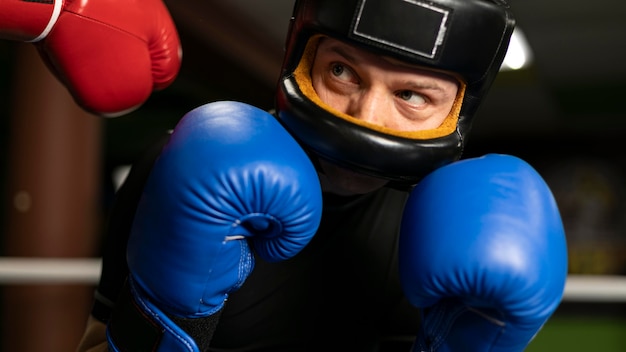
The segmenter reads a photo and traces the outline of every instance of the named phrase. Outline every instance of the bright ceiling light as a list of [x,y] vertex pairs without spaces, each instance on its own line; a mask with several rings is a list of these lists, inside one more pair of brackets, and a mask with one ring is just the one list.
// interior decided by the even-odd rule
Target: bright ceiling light
[[532,53],[529,45],[522,31],[516,27],[513,31],[508,50],[500,70],[501,71],[517,70],[527,68],[532,64]]

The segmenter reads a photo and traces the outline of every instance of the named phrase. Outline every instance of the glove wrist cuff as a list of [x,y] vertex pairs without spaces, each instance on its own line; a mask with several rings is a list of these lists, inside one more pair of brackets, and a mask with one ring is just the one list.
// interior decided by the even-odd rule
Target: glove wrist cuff
[[[133,281],[129,278],[117,302],[110,321],[107,327],[107,338],[110,350],[114,352],[142,350],[160,352],[200,352],[198,345],[193,338],[162,311],[141,295],[134,285]],[[210,337],[214,329],[210,331],[202,331]],[[218,313],[211,319],[215,320],[214,327],[219,316]],[[182,319],[182,321],[193,320],[195,319]]]

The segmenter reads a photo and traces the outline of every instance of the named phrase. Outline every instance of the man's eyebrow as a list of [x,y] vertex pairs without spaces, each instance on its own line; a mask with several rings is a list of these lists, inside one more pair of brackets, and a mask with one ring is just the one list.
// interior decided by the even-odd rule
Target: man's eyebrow
[[448,91],[442,85],[438,83],[436,76],[440,75],[448,77],[454,79],[454,78],[443,73],[438,73],[421,67],[417,67],[413,65],[385,56],[383,59],[393,65],[411,70],[413,73],[421,76],[419,80],[408,80],[404,83],[415,88],[438,90],[444,92]]
[[327,50],[335,53],[343,57],[348,61],[349,61],[354,64],[355,63],[359,61],[354,57],[354,56],[350,54],[347,47],[337,44],[332,44],[328,46]]
[[445,92],[445,89],[439,85],[435,83],[431,82],[415,81],[410,80],[412,81],[406,81],[405,83],[407,86],[417,90],[421,89],[436,90],[440,91]]

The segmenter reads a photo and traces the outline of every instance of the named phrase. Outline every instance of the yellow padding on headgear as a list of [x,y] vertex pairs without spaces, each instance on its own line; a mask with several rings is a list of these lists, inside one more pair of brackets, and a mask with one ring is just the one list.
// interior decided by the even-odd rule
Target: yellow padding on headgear
[[320,99],[312,85],[310,74],[319,41],[323,36],[322,34],[311,37],[305,48],[301,59],[298,65],[294,71],[294,77],[300,89],[305,96],[320,107],[333,115],[358,125],[390,135],[412,139],[429,139],[441,137],[451,134],[456,130],[459,116],[466,86],[464,82],[460,81],[460,87],[450,112],[439,127],[432,129],[413,131],[399,131],[363,121],[332,108],[326,104]]

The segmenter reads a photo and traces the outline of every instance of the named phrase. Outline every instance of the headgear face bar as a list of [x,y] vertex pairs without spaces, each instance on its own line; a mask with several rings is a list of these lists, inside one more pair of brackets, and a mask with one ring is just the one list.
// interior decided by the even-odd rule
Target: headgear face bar
[[[459,159],[464,148],[465,136],[470,129],[473,115],[494,80],[506,53],[515,22],[505,1],[497,0],[297,0],[294,10],[286,45],[286,54],[277,93],[277,116],[286,128],[314,155],[355,171],[409,185],[417,183],[424,175],[441,166]],[[310,70],[318,38],[328,36],[376,53],[434,70],[445,71],[459,79],[459,94],[451,113],[441,127],[433,130],[409,132],[389,131],[358,123],[356,119],[336,111],[321,102],[311,85]]]

